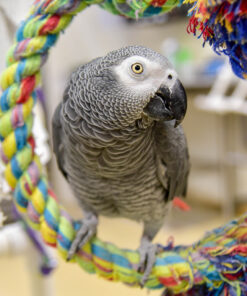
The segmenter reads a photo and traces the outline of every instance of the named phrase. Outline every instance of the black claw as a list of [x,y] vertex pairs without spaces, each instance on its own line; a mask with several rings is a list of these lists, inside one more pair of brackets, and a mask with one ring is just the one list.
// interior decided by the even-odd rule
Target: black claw
[[72,259],[72,255],[68,255],[66,259],[67,263],[68,262]]
[[140,284],[140,288],[143,289],[144,288],[144,284],[141,280]]
[[76,242],[76,246],[74,247],[76,239],[75,237],[75,239],[72,243],[67,256],[66,260],[67,262],[71,260],[74,255],[78,252],[79,248],[78,244],[79,244],[79,240],[77,244]]

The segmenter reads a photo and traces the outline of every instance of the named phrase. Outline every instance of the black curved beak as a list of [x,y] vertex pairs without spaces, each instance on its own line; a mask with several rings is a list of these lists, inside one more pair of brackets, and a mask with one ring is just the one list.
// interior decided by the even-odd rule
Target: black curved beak
[[177,79],[172,88],[172,90],[163,85],[161,86],[147,105],[144,109],[144,111],[147,115],[156,120],[163,120],[167,121],[175,119],[175,127],[179,125],[182,121],[186,113],[187,107],[187,98],[185,90],[181,82]]

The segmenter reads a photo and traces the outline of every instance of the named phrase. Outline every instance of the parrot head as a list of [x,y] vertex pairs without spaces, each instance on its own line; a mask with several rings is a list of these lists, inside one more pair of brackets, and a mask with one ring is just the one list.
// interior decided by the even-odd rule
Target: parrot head
[[175,127],[183,120],[187,107],[187,100],[185,91],[183,86],[179,80],[176,72],[170,63],[165,57],[150,49],[140,46],[129,46],[109,53],[104,57],[99,58],[90,63],[90,70],[84,78],[87,80],[87,85],[92,95],[88,103],[93,104],[92,109],[99,113],[105,114],[105,121],[119,123],[124,126],[130,125],[132,123],[143,118],[149,118],[150,122],[159,120],[166,121],[175,120]]

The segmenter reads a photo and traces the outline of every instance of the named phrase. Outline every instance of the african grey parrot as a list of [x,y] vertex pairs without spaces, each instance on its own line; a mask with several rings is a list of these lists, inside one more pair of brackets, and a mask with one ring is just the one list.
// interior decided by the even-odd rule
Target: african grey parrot
[[68,254],[68,259],[97,232],[98,214],[115,217],[124,217],[143,222],[144,228],[139,249],[140,257],[139,268],[145,271],[142,280],[142,284],[146,281],[155,260],[156,247],[151,242],[154,237],[161,227],[167,212],[167,206],[174,196],[185,196],[189,169],[189,160],[186,140],[181,126],[178,126],[186,114],[187,102],[185,91],[174,69],[166,58],[150,49],[139,46],[130,46],[111,52],[103,57],[98,58],[85,65],[79,67],[72,75],[64,94],[63,100],[58,106],[53,117],[53,145],[57,160],[58,166],[67,180],[80,204],[84,215],[83,223],[72,244]]

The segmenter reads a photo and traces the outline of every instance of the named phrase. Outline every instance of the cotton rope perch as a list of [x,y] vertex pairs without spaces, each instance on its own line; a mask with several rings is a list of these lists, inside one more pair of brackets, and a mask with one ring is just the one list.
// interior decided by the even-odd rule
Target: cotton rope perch
[[[31,133],[32,123],[32,109],[36,99],[36,88],[40,83],[40,69],[46,60],[49,48],[55,44],[59,33],[66,28],[77,13],[92,4],[97,4],[113,13],[133,17],[143,17],[166,12],[181,2],[174,0],[160,1],[104,1],[90,0],[86,1],[72,0],[44,0],[35,2],[27,19],[20,26],[16,35],[16,42],[9,51],[7,58],[8,67],[3,73],[1,79],[1,85],[3,92],[0,102],[0,121],[1,157],[6,165],[5,176],[9,184],[13,188],[16,207],[26,222],[35,229],[40,231],[45,242],[50,245],[56,247],[63,258],[65,258],[78,226],[64,209],[57,201],[49,186],[38,157],[34,152],[35,143]],[[161,246],[152,273],[145,285],[149,289],[165,288],[164,295],[172,293],[179,295],[236,295],[247,295],[246,273],[247,253],[247,214],[239,219],[232,222],[205,235],[202,240],[188,247],[182,246],[174,247],[170,245],[165,248]],[[132,286],[138,286],[142,275],[134,269],[139,259],[138,251],[122,250],[109,243],[104,243],[95,237],[91,242],[85,245],[73,259],[86,271],[90,273],[96,273],[107,280],[120,281]]]

